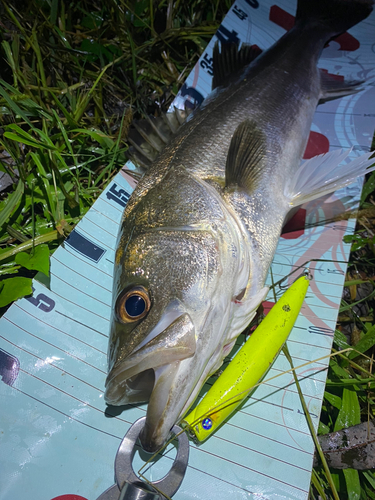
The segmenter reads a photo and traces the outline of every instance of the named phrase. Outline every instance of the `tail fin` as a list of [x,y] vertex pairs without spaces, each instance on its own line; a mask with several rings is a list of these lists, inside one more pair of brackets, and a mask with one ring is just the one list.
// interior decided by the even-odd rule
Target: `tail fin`
[[364,19],[372,12],[374,0],[298,0],[297,12],[296,17],[296,22],[308,22],[310,23],[314,21],[326,27],[328,32],[333,36],[344,32]]

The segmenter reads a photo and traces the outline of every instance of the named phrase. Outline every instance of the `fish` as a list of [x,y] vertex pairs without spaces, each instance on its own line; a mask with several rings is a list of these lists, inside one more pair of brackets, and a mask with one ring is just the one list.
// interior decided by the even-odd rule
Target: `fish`
[[240,334],[251,321],[268,291],[265,282],[284,222],[293,207],[322,196],[350,183],[373,164],[369,153],[341,166],[349,152],[334,151],[301,163],[317,103],[358,91],[359,82],[340,81],[317,69],[318,58],[327,42],[367,17],[373,9],[373,0],[298,0],[295,26],[267,50],[260,54],[244,44],[240,47],[229,44],[214,48],[214,90],[206,100],[193,112],[156,157],[130,197],[121,221],[115,258],[112,313],[108,349],[108,372],[104,397],[107,404],[117,406],[147,402],[146,422],[139,438],[144,450],[151,453],[160,449],[169,438],[172,427],[181,420],[193,403],[206,380],[219,369]]

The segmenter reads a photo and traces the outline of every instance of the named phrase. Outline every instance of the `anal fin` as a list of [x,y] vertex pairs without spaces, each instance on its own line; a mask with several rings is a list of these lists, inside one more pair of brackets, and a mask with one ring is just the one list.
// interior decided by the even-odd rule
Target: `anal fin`
[[352,183],[357,178],[375,170],[375,158],[371,158],[374,152],[366,153],[342,165],[341,164],[348,156],[351,150],[336,150],[312,158],[303,162],[287,186],[284,194],[290,201],[290,206],[297,206],[333,192]]
[[361,90],[361,86],[365,81],[350,80],[346,80],[342,79],[342,77],[328,73],[329,72],[320,68],[321,86],[321,91],[320,95],[319,104],[349,95],[357,93]]

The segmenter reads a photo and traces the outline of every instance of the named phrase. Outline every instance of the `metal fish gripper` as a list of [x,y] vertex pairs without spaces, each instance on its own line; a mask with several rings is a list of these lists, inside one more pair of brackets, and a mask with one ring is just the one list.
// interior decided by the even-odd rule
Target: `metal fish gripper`
[[132,466],[133,457],[136,450],[136,443],[145,423],[146,417],[142,417],[135,422],[129,429],[122,441],[116,454],[114,467],[115,469],[115,484],[102,493],[96,500],[161,500],[172,497],[178,490],[184,477],[188,463],[189,451],[189,441],[187,435],[179,426],[175,425],[172,430],[178,441],[178,450],[172,466],[169,472],[161,479],[154,482],[147,483],[141,480],[135,473]]

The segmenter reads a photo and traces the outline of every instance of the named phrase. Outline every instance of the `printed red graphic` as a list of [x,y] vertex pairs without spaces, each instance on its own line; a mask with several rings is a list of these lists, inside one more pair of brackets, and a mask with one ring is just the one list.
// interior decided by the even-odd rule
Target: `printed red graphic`
[[[272,22],[288,31],[294,26],[295,22],[295,17],[276,5],[273,5],[270,9],[269,20]],[[360,46],[359,41],[351,35],[346,32],[335,38],[335,42],[340,44],[340,50],[347,51],[353,51],[357,50]]]
[[[303,235],[304,231],[306,216],[306,210],[301,208],[287,223],[284,227],[282,231],[281,237],[285,239],[296,239]],[[329,152],[329,141],[327,137],[317,132],[310,131],[310,134],[303,158],[305,159],[309,159],[317,155],[323,154]]]
[[350,34],[346,32],[339,36],[333,40],[340,44],[340,49],[338,50],[349,51],[353,51],[357,50],[360,46],[360,44],[358,40]]
[[308,142],[302,159],[309,159],[317,155],[323,154],[329,152],[329,141],[327,137],[322,134],[318,133],[319,132],[310,131]]
[[340,75],[332,74],[333,73],[328,73],[328,70],[322,69],[319,70],[324,73],[325,73],[330,76],[333,80],[342,81],[344,81],[344,76]]
[[255,44],[251,45],[251,47],[252,50],[254,55],[254,60],[255,58],[255,54],[256,56],[256,57],[260,55],[263,51],[258,45]]
[[263,314],[266,316],[270,310],[271,310],[275,303],[276,302],[269,301],[265,301],[262,303],[263,309]]
[[276,5],[272,5],[270,9],[269,18],[270,21],[283,28],[288,32],[294,26],[295,22],[295,17]]
[[248,331],[246,334],[246,337],[251,336],[252,333],[257,329],[259,321],[259,315],[266,316],[272,308],[274,306],[275,302],[271,301],[265,301],[261,303],[257,312],[255,323]]
[[62,495],[55,497],[52,499],[50,500],[88,500],[88,499],[79,495],[73,494],[65,494],[63,495]]
[[285,225],[282,231],[281,237],[285,239],[296,239],[300,237],[304,232],[305,223],[306,219],[306,209],[300,208],[289,221]]

